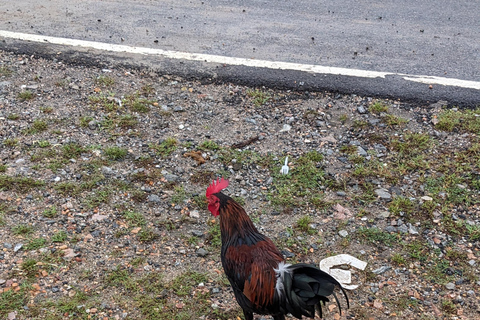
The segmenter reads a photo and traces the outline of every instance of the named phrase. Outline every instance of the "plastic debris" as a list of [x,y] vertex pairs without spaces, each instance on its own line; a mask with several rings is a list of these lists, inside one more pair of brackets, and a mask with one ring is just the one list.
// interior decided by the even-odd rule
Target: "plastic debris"
[[288,155],[285,160],[285,164],[282,167],[280,171],[280,173],[284,175],[288,174],[289,170],[288,163]]
[[358,288],[358,285],[351,285],[351,272],[348,270],[333,268],[334,267],[342,265],[348,265],[355,268],[362,270],[366,269],[367,263],[352,256],[347,254],[339,254],[341,255],[332,256],[321,260],[319,266],[322,271],[326,272],[332,276],[341,284],[344,289],[351,290]]

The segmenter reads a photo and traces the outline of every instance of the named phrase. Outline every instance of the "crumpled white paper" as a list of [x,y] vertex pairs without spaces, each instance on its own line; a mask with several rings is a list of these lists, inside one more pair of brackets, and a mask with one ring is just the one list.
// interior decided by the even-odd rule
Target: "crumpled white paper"
[[351,285],[351,271],[347,270],[333,268],[333,267],[343,265],[349,265],[355,268],[362,270],[366,269],[367,263],[352,256],[347,254],[341,254],[329,257],[321,260],[319,266],[322,271],[326,272],[332,276],[341,284],[344,289],[351,290],[358,288],[358,285]]

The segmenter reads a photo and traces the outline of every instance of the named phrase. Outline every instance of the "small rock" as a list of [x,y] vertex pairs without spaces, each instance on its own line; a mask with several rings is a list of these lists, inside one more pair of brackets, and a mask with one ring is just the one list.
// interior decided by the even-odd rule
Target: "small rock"
[[148,201],[151,202],[156,203],[160,203],[161,201],[160,197],[159,196],[154,194],[150,194],[147,198]]
[[295,257],[295,254],[287,250],[282,250],[281,252],[286,258],[290,258]]
[[13,245],[9,243],[4,243],[3,246],[5,249],[12,249],[13,247]]
[[434,199],[432,197],[428,196],[422,196],[421,199],[425,201],[431,201]]
[[102,173],[105,175],[110,175],[114,173],[112,168],[105,166],[104,165],[101,169]]
[[445,283],[445,288],[448,290],[454,290],[455,288],[455,284],[453,283],[447,283],[446,285]]
[[54,286],[55,287],[52,287],[51,291],[54,293],[56,293],[60,291],[58,287]]
[[368,154],[361,146],[357,146],[357,152],[360,156],[364,156],[364,157],[368,156]]
[[172,174],[165,174],[164,177],[168,182],[178,182],[180,180],[179,176]]
[[346,195],[347,194],[343,191],[338,191],[335,193],[339,196],[345,197]]
[[198,252],[196,252],[199,257],[204,257],[208,255],[208,251],[203,248],[201,248],[196,251]]
[[280,132],[289,132],[287,131],[291,130],[292,126],[288,124],[284,124],[282,130],[281,128]]
[[340,230],[338,233],[340,236],[346,238],[344,237],[348,236],[348,232],[345,230]]
[[91,221],[101,221],[107,219],[108,217],[107,215],[95,214],[93,216],[92,214]]
[[200,215],[198,210],[193,210],[191,211],[190,212],[190,217],[197,219],[200,218]]
[[199,237],[203,237],[204,236],[204,232],[199,230],[192,230],[191,232],[193,236]]
[[410,223],[408,223],[408,233],[411,234],[417,234],[419,233],[415,227]]
[[382,199],[388,200],[391,199],[391,195],[388,191],[388,190],[383,188],[379,188],[374,191],[377,196]]
[[383,266],[379,268],[372,271],[374,273],[378,275],[382,274],[391,269],[393,267],[389,266]]
[[14,248],[14,252],[16,252],[20,250],[23,246],[23,243],[20,243],[16,244]]
[[366,108],[364,106],[361,106],[357,107],[357,109],[358,113],[362,114],[366,114],[367,112]]

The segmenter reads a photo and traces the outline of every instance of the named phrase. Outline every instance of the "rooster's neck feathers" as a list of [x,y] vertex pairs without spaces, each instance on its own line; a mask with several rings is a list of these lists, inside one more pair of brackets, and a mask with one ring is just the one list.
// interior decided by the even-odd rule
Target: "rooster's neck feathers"
[[222,236],[222,238],[227,237],[229,238],[237,236],[244,238],[253,233],[257,235],[258,231],[252,222],[243,208],[236,202],[231,198],[227,196],[220,192],[214,195],[219,198],[220,202],[219,210],[220,216],[220,225]]

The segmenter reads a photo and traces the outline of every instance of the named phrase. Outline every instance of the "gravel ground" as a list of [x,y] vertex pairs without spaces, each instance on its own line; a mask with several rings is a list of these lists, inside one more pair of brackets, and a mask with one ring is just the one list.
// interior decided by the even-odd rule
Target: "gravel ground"
[[[340,315],[334,305],[327,305],[326,319],[476,319],[480,314],[478,267],[480,242],[479,197],[480,181],[480,117],[473,111],[446,110],[444,102],[421,106],[373,98],[324,92],[295,92],[221,84],[207,84],[143,70],[70,66],[61,62],[0,52],[0,318],[13,319],[237,319],[242,317],[222,270],[219,253],[218,223],[206,209],[204,191],[214,177],[223,176],[232,180],[226,192],[242,203],[259,229],[274,240],[290,262],[318,262],[325,257],[345,252],[369,263],[365,271],[352,269],[352,282],[360,287],[350,292],[351,308]],[[289,159],[290,173],[285,176],[278,174],[286,155]]]

